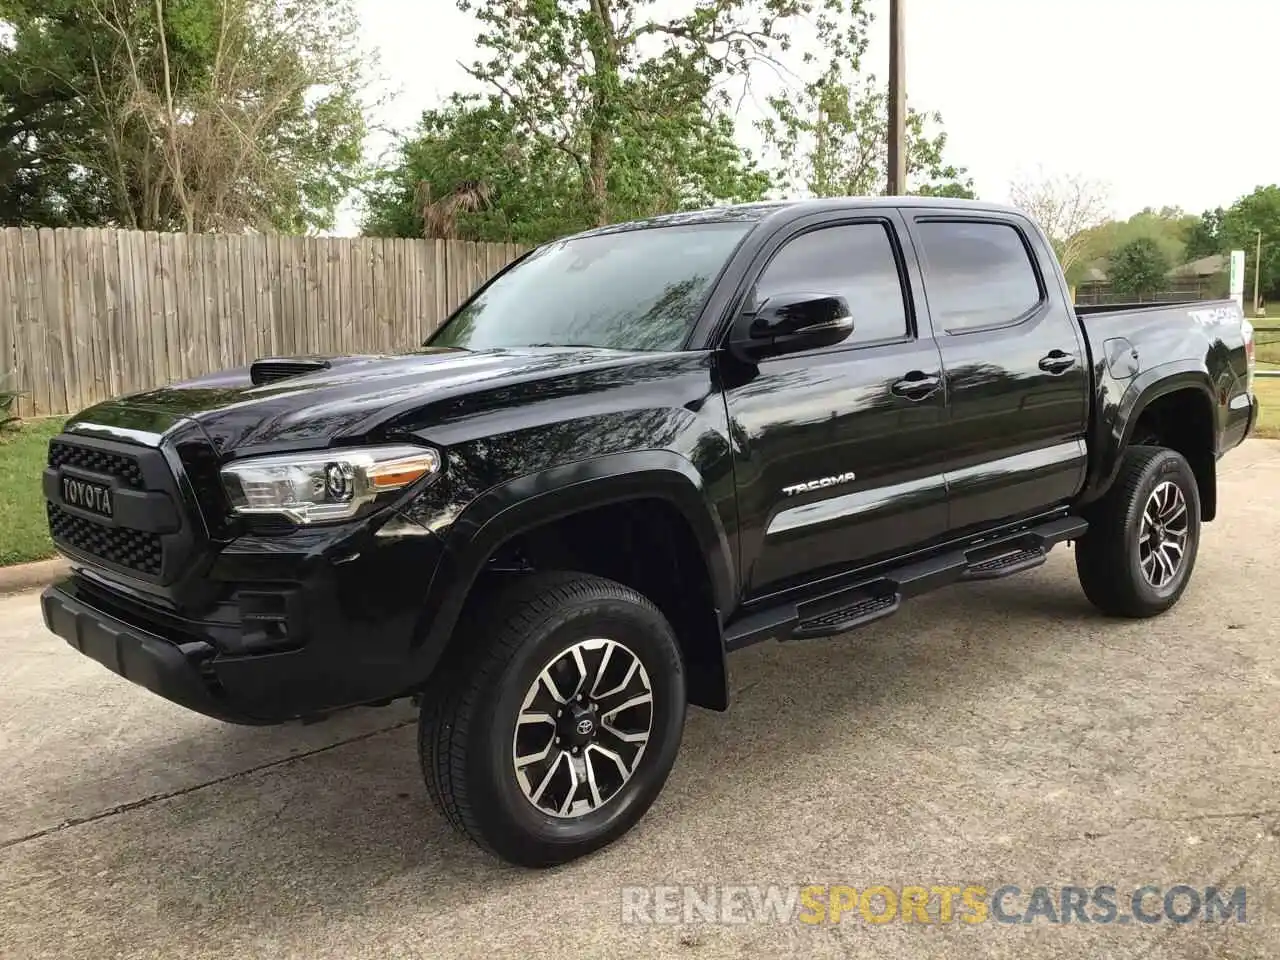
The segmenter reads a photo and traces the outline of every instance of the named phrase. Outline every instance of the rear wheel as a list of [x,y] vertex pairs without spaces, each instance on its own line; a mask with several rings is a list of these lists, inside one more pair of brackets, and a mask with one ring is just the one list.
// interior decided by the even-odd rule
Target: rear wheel
[[1087,598],[1108,615],[1141,618],[1158,615],[1174,605],[1185,590],[1195,565],[1200,531],[1200,504],[1195,476],[1185,458],[1177,451],[1151,446],[1132,446],[1125,452],[1120,471],[1110,491],[1094,508],[1087,534],[1077,543],[1075,553],[1078,576]]
[[656,799],[674,763],[682,733],[685,708],[685,675],[674,631],[652,603],[626,586],[591,575],[552,573],[510,577],[485,594],[459,628],[468,631],[423,704],[418,737],[422,767],[432,798],[455,828],[487,850],[511,862],[534,868],[562,863],[602,847],[629,830]]

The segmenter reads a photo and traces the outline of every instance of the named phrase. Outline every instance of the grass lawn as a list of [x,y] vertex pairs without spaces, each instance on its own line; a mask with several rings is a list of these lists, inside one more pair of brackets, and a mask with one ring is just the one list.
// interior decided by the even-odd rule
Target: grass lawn
[[0,566],[50,558],[55,552],[47,534],[47,522],[40,477],[47,461],[47,442],[61,429],[62,419],[55,419],[28,421],[16,427],[0,430]]
[[[1260,419],[1252,436],[1280,439],[1280,378],[1259,377],[1253,382],[1260,406]],[[1255,353],[1258,370],[1280,370],[1280,319],[1260,318],[1252,321],[1256,324],[1272,324],[1257,331],[1255,335]]]
[[1259,330],[1255,336],[1255,356],[1260,367],[1267,368],[1280,367],[1280,330]]
[[1259,422],[1251,436],[1280,439],[1280,378],[1259,377],[1254,380],[1255,393],[1258,399],[1260,408]]

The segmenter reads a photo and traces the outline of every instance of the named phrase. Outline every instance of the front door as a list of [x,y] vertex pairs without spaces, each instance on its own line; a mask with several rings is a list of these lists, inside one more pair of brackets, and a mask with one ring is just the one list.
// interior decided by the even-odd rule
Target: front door
[[874,561],[945,533],[947,522],[947,497],[940,452],[946,417],[945,392],[939,353],[927,325],[918,331],[897,216],[878,215],[807,227],[802,223],[765,249],[744,306],[762,303],[772,295],[794,293],[838,294],[847,299],[856,329],[846,341],[824,349],[766,359],[744,372],[726,358],[722,378],[735,450],[735,479],[739,509],[739,559],[749,600]]
[[1081,488],[1086,468],[1085,436],[1090,385],[1087,355],[1080,327],[1051,267],[1053,252],[1026,220],[1015,214],[956,214],[951,212],[906,211],[917,249],[931,318],[947,375],[949,410],[946,444],[952,532],[958,533],[1030,515],[1068,500]]

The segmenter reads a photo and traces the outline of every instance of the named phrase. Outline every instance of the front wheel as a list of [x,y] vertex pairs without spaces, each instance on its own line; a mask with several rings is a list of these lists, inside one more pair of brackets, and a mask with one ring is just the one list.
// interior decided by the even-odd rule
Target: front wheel
[[1153,617],[1171,608],[1186,589],[1195,564],[1200,534],[1200,504],[1195,476],[1185,458],[1174,450],[1149,446],[1132,446],[1125,452],[1119,473],[1109,493],[1096,505],[1087,534],[1077,543],[1075,554],[1078,577],[1088,599],[1105,614],[1135,618]]
[[459,628],[467,632],[453,645],[454,657],[424,701],[419,728],[419,750],[425,779],[435,804],[461,833],[501,858],[523,866],[544,867],[569,861],[606,845],[630,829],[655,801],[674,763],[682,734],[686,701],[684,668],[674,631],[653,603],[624,585],[592,576],[551,572],[510,577],[487,589]]

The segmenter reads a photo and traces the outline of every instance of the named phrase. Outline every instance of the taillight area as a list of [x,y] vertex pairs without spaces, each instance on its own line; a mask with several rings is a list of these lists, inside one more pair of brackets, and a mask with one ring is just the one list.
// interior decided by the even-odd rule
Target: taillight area
[[1255,329],[1249,320],[1245,319],[1243,323],[1243,333],[1247,363],[1246,389],[1251,396],[1254,391],[1254,382],[1256,365],[1255,348]]

